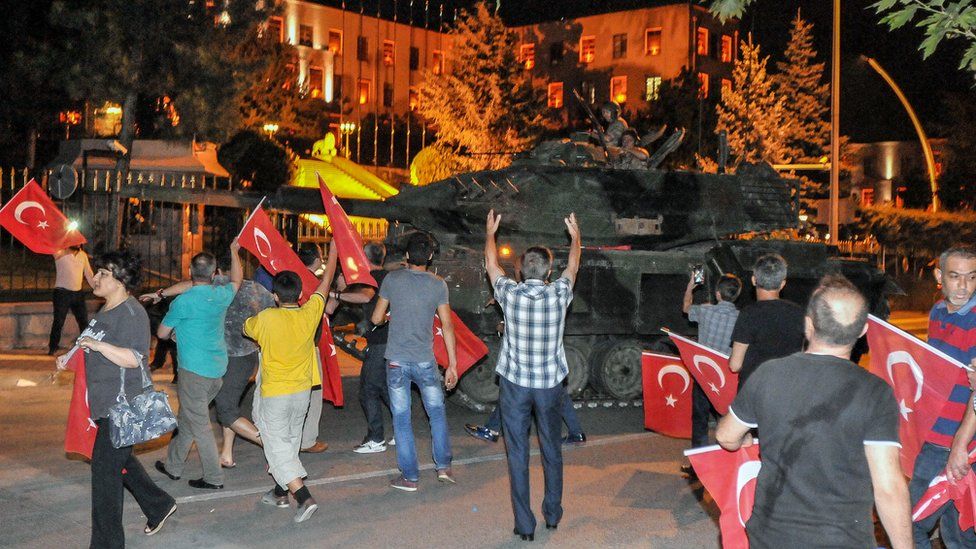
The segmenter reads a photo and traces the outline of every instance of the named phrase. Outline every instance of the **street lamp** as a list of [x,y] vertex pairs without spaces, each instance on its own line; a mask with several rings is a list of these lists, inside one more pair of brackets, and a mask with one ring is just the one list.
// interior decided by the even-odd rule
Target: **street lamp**
[[353,122],[342,122],[339,127],[341,133],[344,137],[344,154],[347,159],[350,158],[349,136],[356,131],[357,125]]
[[274,135],[279,129],[279,125],[276,123],[267,123],[263,125],[263,129],[268,135],[268,137],[273,139]]

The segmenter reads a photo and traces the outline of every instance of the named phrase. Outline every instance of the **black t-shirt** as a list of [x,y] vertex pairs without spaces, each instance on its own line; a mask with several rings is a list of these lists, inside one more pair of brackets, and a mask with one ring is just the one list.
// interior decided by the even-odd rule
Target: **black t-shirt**
[[754,512],[746,525],[751,547],[875,547],[872,519],[873,491],[864,446],[868,444],[898,445],[898,408],[891,388],[884,381],[846,360],[832,356],[797,353],[787,357],[767,362],[757,369],[731,405],[731,412],[741,423],[758,429],[762,464],[757,482]]
[[[146,367],[146,361],[149,351],[150,338],[148,314],[135,298],[129,297],[126,301],[107,311],[99,311],[92,319],[81,335],[119,347],[132,349],[144,357],[142,367]],[[120,388],[120,367],[96,351],[88,351],[85,358],[88,398],[92,419],[107,417],[110,407],[115,404]],[[138,368],[125,368],[125,386],[126,396],[129,400],[142,392],[142,375]]]
[[787,300],[778,299],[772,300],[758,301],[747,306],[740,312],[732,334],[732,342],[747,344],[748,346],[739,375],[739,388],[742,388],[746,380],[760,364],[768,360],[783,357],[802,350],[804,341],[804,311],[796,304]]
[[[363,310],[366,320],[370,319],[379,297],[379,288],[388,273],[385,269],[370,270],[370,273],[377,282],[377,289],[372,299],[363,306]],[[375,327],[371,330],[366,332],[365,337],[367,345],[385,345],[387,341],[389,323],[385,323]]]

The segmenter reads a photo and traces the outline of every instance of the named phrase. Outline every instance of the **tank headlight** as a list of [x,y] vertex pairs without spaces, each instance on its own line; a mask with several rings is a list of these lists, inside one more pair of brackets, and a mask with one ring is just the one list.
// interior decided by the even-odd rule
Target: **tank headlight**
[[512,250],[510,246],[506,245],[502,245],[499,251],[500,257],[506,258],[511,257],[512,253]]

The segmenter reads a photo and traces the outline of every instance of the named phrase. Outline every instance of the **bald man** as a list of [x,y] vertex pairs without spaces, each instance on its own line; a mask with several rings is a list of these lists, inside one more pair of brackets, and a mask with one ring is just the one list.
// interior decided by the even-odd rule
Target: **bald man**
[[812,295],[805,316],[805,335],[809,342],[808,350],[761,364],[739,392],[727,415],[721,420],[716,435],[719,444],[729,452],[753,443],[749,430],[757,428],[762,442],[761,456],[762,466],[757,480],[754,511],[746,526],[750,547],[876,547],[871,513],[874,504],[894,549],[912,547],[912,535],[908,488],[899,466],[898,408],[891,389],[886,383],[848,360],[856,340],[866,331],[867,303],[857,289],[844,277],[825,278]]

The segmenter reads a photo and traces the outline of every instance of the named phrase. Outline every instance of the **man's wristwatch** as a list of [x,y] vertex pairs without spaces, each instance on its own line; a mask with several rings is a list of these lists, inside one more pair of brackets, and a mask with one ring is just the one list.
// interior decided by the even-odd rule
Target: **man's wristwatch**
[[335,298],[336,301],[341,301],[341,298],[342,292],[337,290],[338,291],[333,291],[331,295]]
[[156,294],[157,300],[162,300],[164,297],[162,288],[161,288],[157,290]]

